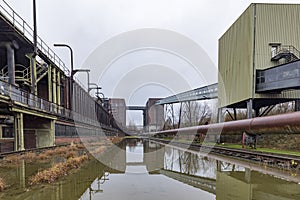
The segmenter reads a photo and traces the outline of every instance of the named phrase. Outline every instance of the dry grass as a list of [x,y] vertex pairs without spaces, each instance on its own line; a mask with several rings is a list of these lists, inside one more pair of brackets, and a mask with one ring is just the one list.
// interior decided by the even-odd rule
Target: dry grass
[[25,153],[25,154],[21,156],[21,158],[27,161],[34,161],[37,155],[35,155],[37,154],[32,152],[29,152]]
[[4,190],[6,187],[5,181],[1,178],[0,179],[0,192]]
[[26,154],[20,155],[12,155],[6,156],[4,160],[6,164],[18,164],[20,160],[24,159],[25,161],[29,163],[32,162],[44,160],[43,161],[50,159],[51,157],[55,157],[59,156],[67,158],[74,157],[78,154],[76,152],[82,148],[80,144],[78,149],[78,145],[77,144],[75,145],[64,147],[58,147],[54,149],[52,149],[46,150],[38,154],[37,153],[29,152],[24,153]]
[[68,160],[70,158],[74,158],[79,155],[77,153],[76,151],[72,151],[68,152],[65,156]]
[[29,183],[30,185],[34,185],[42,183],[52,183],[61,177],[66,175],[73,169],[79,168],[83,163],[85,161],[89,158],[88,157],[87,155],[83,155],[83,156],[68,159],[66,162],[57,164],[50,168],[37,173],[37,174],[29,178]]
[[5,160],[5,162],[14,164],[19,162],[21,158],[20,159],[20,155],[8,155],[10,156],[6,156],[4,160]]
[[50,159],[50,155],[49,157],[48,155],[44,153],[41,153],[37,155],[36,160],[41,160],[39,161],[43,160],[47,160]]
[[89,153],[93,154],[96,154],[101,153],[105,151],[107,147],[103,146],[99,146],[101,147],[96,148],[92,151]]
[[109,140],[114,144],[116,144],[122,141],[124,139],[121,137],[110,137]]

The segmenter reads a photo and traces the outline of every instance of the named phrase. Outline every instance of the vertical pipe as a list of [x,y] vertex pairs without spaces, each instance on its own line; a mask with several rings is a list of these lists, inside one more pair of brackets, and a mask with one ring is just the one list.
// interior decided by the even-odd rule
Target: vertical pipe
[[[88,94],[90,94],[90,87],[89,89],[90,82],[89,71],[87,71],[87,82]],[[97,88],[97,94],[98,92],[98,86]]]
[[33,20],[34,26],[33,35],[34,49],[34,53],[33,58],[34,56],[34,59],[37,54],[37,24],[36,9],[36,0],[33,0]]
[[252,63],[252,99],[256,98],[255,97],[255,93],[256,79],[256,70],[255,72],[256,66],[255,67],[256,63],[255,64],[256,55],[255,57],[256,51],[256,4],[254,4],[254,12],[253,10],[254,14],[253,25],[254,26],[253,33],[253,50],[252,54],[253,58]]
[[15,59],[14,50],[10,44],[9,44],[6,46],[7,50],[7,61],[8,69],[9,83],[13,85],[15,85]]

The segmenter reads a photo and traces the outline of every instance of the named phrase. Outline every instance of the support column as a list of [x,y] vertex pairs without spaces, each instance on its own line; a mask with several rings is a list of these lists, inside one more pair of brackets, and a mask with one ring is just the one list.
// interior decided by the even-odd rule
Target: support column
[[249,99],[247,102],[247,117],[248,119],[252,118],[253,104],[253,99]]
[[217,172],[222,172],[222,166],[221,168],[222,164],[222,161],[216,160],[216,165],[217,165],[216,169],[217,167]]
[[25,161],[26,160],[22,159],[17,168],[17,171],[16,171],[19,178],[19,184],[22,189],[25,189],[26,187],[26,166]]
[[183,106],[181,101],[180,105],[179,116],[178,124],[178,128],[182,127],[181,126],[182,110],[182,106]]
[[219,123],[223,122],[223,118],[222,113],[223,108],[218,108],[217,121],[217,123]]
[[12,44],[8,44],[7,46],[6,44],[7,52],[7,59],[8,71],[9,83],[13,85],[15,85],[15,57],[14,50],[11,45]]
[[295,100],[295,111],[300,111],[300,99],[296,99],[298,100]]
[[52,102],[56,104],[57,102],[57,98],[56,93],[57,95],[56,88],[57,90],[56,85],[57,82],[56,77],[57,79],[56,74],[56,70],[54,66],[52,69],[52,90],[53,88],[52,95]]
[[16,113],[14,120],[15,143],[15,151],[20,151],[25,149],[24,146],[24,140],[23,117],[23,113]]
[[52,91],[53,93],[52,84],[52,66],[50,63],[48,66],[48,101],[51,102],[52,102]]
[[[146,114],[146,110],[143,110],[143,123],[144,131],[147,131],[145,130],[146,128],[146,124],[147,120],[146,119],[147,115]],[[149,131],[149,130],[148,129],[148,131]]]
[[51,120],[50,123],[50,146],[55,146],[55,120]]
[[31,74],[31,92],[35,94],[36,96],[37,94],[37,88],[36,81],[37,77],[36,68],[36,60],[34,56],[32,54],[30,57],[31,63],[30,61],[31,68],[30,66]]
[[251,183],[251,169],[247,168],[245,170],[245,180],[247,183]]
[[57,79],[56,77],[57,83],[57,92],[56,90],[57,94],[57,104],[60,105],[61,105],[61,95],[60,97],[61,93],[60,95],[61,90],[60,89],[61,85],[60,78],[60,71],[57,71]]

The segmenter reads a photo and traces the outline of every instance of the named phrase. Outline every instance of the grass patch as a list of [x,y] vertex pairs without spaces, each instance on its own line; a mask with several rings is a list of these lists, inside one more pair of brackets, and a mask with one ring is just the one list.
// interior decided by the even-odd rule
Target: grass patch
[[57,180],[61,177],[66,176],[71,170],[79,168],[88,158],[87,154],[82,156],[68,159],[66,162],[60,163],[57,164],[50,168],[39,172],[35,175],[29,178],[29,183],[30,185],[34,185],[42,183],[52,183]]
[[[245,149],[253,151],[258,151],[267,153],[284,154],[291,155],[300,156],[300,152],[295,151],[283,150],[267,148],[260,148],[254,149],[247,147]],[[226,143],[222,145],[216,145],[219,146],[227,147],[229,148],[242,149],[242,145],[240,144],[226,144]]]
[[[246,150],[255,151],[263,152],[267,153],[284,154],[289,155],[300,156],[300,152],[298,151],[282,150],[278,149],[266,148],[259,148],[255,149],[247,147],[245,147]],[[242,144],[234,144],[230,143],[218,144],[211,142],[196,142],[196,144],[202,145],[200,144],[209,145],[216,145],[216,146],[232,148],[237,149],[243,149],[242,146]],[[192,141],[180,139],[175,141],[178,142],[182,142],[189,143]],[[164,138],[162,139],[169,140],[169,138],[168,138]]]

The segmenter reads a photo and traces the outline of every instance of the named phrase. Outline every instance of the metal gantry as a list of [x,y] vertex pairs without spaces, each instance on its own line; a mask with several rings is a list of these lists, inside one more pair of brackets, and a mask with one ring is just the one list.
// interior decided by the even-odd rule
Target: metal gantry
[[170,104],[175,103],[191,101],[202,100],[213,99],[218,98],[218,85],[217,83],[201,87],[199,88],[184,92],[165,98],[156,102],[156,105]]

